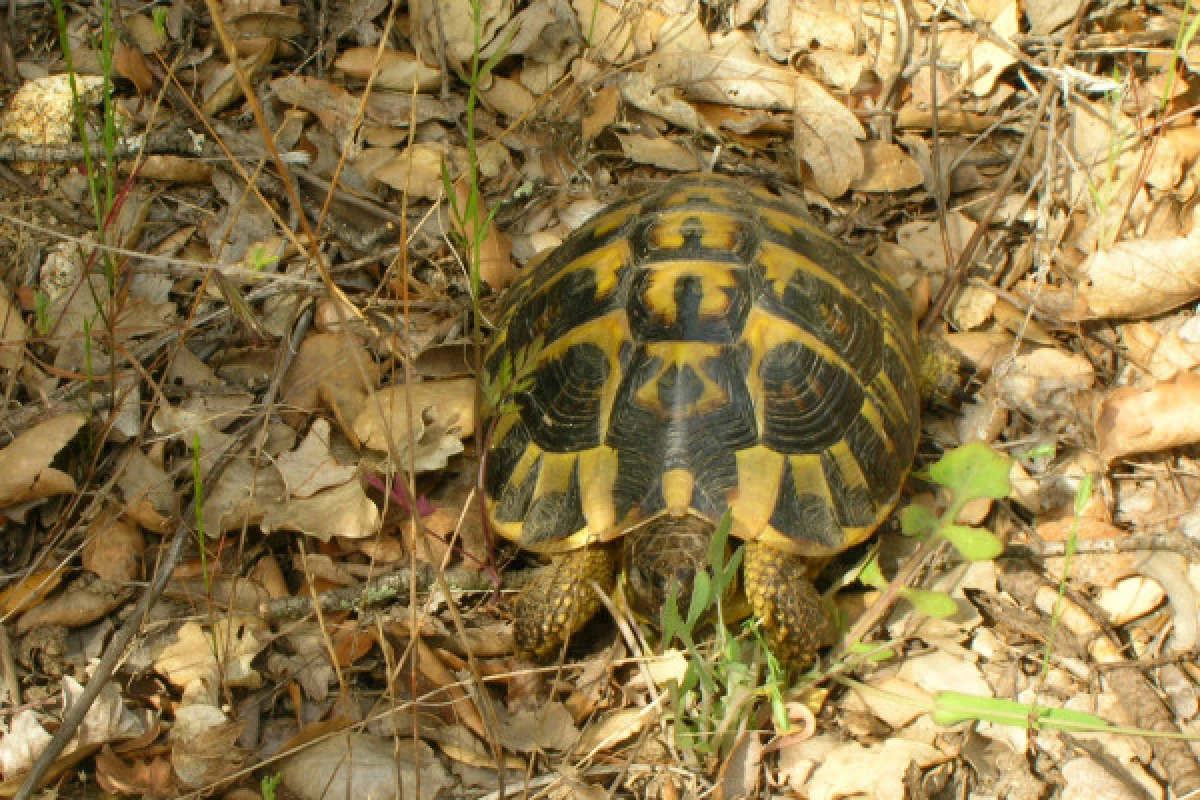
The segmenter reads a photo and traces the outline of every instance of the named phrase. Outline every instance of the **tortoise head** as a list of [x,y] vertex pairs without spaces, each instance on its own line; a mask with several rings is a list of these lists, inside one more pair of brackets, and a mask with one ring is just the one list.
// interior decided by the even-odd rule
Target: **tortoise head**
[[715,526],[711,521],[691,515],[680,517],[662,515],[631,531],[623,538],[622,569],[625,576],[625,590],[633,611],[640,617],[655,624],[661,619],[661,611],[675,585],[680,612],[686,617],[696,574],[708,568],[708,553]]

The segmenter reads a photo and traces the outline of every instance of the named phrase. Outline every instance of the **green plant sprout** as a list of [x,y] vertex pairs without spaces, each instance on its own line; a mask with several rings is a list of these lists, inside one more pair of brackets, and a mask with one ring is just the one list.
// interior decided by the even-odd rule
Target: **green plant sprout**
[[[676,743],[682,748],[700,753],[723,755],[733,746],[743,725],[757,706],[759,698],[766,697],[778,728],[787,730],[788,718],[782,692],[787,680],[786,671],[770,651],[754,622],[746,623],[755,633],[751,640],[766,659],[767,677],[759,682],[759,658],[746,658],[742,640],[728,628],[724,601],[735,584],[744,553],[740,547],[727,555],[732,519],[728,512],[713,532],[706,556],[706,568],[695,573],[686,613],[680,610],[679,584],[671,584],[660,615],[661,643],[664,649],[677,639],[685,648],[687,664],[681,680],[668,686]],[[710,621],[714,629],[712,655],[707,656],[696,646],[696,630]]]

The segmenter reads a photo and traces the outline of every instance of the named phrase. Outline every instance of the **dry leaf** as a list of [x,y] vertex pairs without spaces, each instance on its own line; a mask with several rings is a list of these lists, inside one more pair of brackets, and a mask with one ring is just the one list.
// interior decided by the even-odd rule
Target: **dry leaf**
[[358,471],[355,466],[338,464],[330,451],[330,423],[324,419],[317,419],[308,434],[296,449],[280,455],[276,460],[276,465],[289,494],[294,497],[310,497],[323,489],[344,484],[353,479]]
[[140,579],[142,571],[142,558],[145,548],[145,539],[140,529],[124,519],[100,516],[89,527],[89,535],[82,554],[83,567],[103,579],[115,583],[128,583]]
[[89,573],[83,573],[61,593],[24,613],[17,624],[16,629],[19,634],[23,634],[36,627],[59,625],[69,628],[83,627],[100,619],[118,607],[132,596],[132,589],[122,585],[103,580]]
[[298,531],[326,542],[335,536],[350,539],[358,539],[376,535],[382,523],[382,516],[374,502],[370,499],[359,481],[353,480],[339,486],[323,490],[310,497],[296,497],[263,504],[264,513],[259,523],[264,532],[279,530]]
[[272,638],[268,623],[257,616],[234,614],[225,616],[210,628],[193,621],[186,622],[176,634],[176,639],[160,653],[154,664],[155,670],[178,688],[184,689],[199,680],[213,690],[222,685],[247,688],[258,688],[261,684],[261,676],[251,665],[253,660]]
[[1039,303],[1044,295],[1053,308],[1060,308],[1070,320],[1125,317],[1138,318],[1156,315],[1200,298],[1200,229],[1187,236],[1161,240],[1139,239],[1122,241],[1108,249],[1091,254],[1078,269],[1081,277],[1077,290],[1064,289],[1052,294],[1044,289],[1039,291]]
[[582,137],[585,143],[589,143],[599,134],[616,120],[618,112],[622,89],[613,83],[601,88],[595,95],[591,105],[592,111],[584,116],[581,125]]
[[42,602],[62,581],[63,571],[55,569],[23,575],[20,580],[4,589],[0,594],[0,613],[7,617],[37,605]]
[[171,764],[176,777],[183,786],[192,789],[200,789],[230,776],[240,766],[242,755],[235,746],[242,731],[243,723],[229,721],[223,712],[213,705],[193,704],[175,709],[175,722],[169,734]]
[[24,346],[28,336],[28,331],[19,309],[14,305],[7,285],[0,283],[0,369],[14,370],[23,362]]
[[466,150],[438,142],[417,143],[397,153],[384,163],[370,171],[370,177],[408,195],[435,201],[441,199],[444,193],[444,186],[442,170],[444,164],[452,180],[460,174],[466,162]]
[[485,105],[495,112],[512,120],[522,119],[529,114],[533,107],[536,99],[532,92],[520,83],[500,76],[493,76],[490,86],[480,92],[480,96]]
[[25,709],[17,713],[10,722],[10,728],[0,739],[0,770],[7,779],[29,770],[33,763],[49,745],[52,737],[41,725],[37,713],[30,709]]
[[691,172],[699,169],[700,161],[694,152],[667,138],[656,136],[652,137],[638,134],[617,134],[624,155],[632,161],[678,172]]
[[355,421],[353,426],[355,433],[366,447],[387,453],[389,436],[398,447],[407,438],[410,430],[409,419],[416,423],[414,430],[419,434],[426,426],[421,417],[429,412],[436,421],[448,426],[457,426],[463,438],[472,435],[475,429],[474,411],[475,395],[475,379],[467,378],[448,381],[433,381],[380,389]]
[[1019,33],[1017,0],[969,0],[968,5],[980,25],[988,25],[993,33],[1007,42],[1009,47],[1003,47],[980,35],[967,31],[948,31],[942,39],[942,57],[948,60],[961,62],[960,78],[975,96],[981,97],[991,93],[1001,72],[1017,61],[1012,53],[1018,51],[1011,39]]
[[299,427],[304,423],[301,415],[317,411],[321,398],[328,398],[338,420],[352,420],[360,414],[368,391],[379,383],[379,366],[368,352],[361,339],[352,333],[315,333],[306,337],[283,381],[282,398],[284,407],[296,410],[284,417],[292,427]]
[[893,143],[886,143],[875,140],[864,141],[860,146],[863,159],[863,175],[852,183],[852,189],[864,192],[895,192],[915,188],[923,183],[923,174],[919,164],[899,146]]
[[439,70],[426,64],[412,54],[389,49],[383,50],[376,70],[377,47],[353,47],[345,50],[335,63],[335,67],[358,79],[365,80],[375,71],[373,86],[377,89],[411,92],[415,87],[417,92],[432,92],[441,88],[442,76]]
[[798,99],[794,90],[795,72],[789,68],[783,68],[764,58],[757,52],[750,37],[744,31],[733,31],[724,35],[713,35],[711,47],[698,46],[684,47],[684,43],[672,40],[670,49],[663,49],[648,60],[646,70],[661,85],[678,85],[686,97],[692,100],[731,105],[742,108],[785,110],[794,108]]
[[880,800],[903,800],[907,795],[905,788],[905,776],[911,765],[927,767],[941,760],[942,756],[936,748],[922,742],[893,737],[881,743],[865,747],[856,743],[846,743],[830,750],[810,778],[807,785],[807,796],[812,800],[834,800],[847,797],[864,796]]
[[0,510],[15,504],[58,494],[74,492],[76,487],[71,477],[50,466],[51,461],[75,435],[87,420],[83,414],[76,413],[61,416],[35,426],[18,437],[0,452]]
[[385,738],[356,733],[343,733],[326,738],[281,761],[278,766],[283,786],[301,800],[325,800],[332,797],[348,800],[431,800],[454,782],[433,751],[421,741]]
[[797,158],[811,170],[817,189],[829,198],[841,197],[853,183],[864,176],[865,161],[858,140],[865,138],[865,132],[855,116],[815,81],[801,75],[795,78],[795,122],[794,145]]
[[1172,380],[1160,382],[1148,390],[1125,387],[1114,390],[1102,403],[1095,424],[1097,441],[1101,455],[1109,462],[1129,454],[1151,452],[1200,443],[1200,376],[1190,372],[1182,372]]

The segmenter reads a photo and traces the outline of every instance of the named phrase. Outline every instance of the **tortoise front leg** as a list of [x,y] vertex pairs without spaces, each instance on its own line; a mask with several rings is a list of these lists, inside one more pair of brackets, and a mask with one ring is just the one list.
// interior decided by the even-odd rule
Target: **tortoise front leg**
[[554,556],[549,565],[536,576],[517,600],[515,611],[514,635],[519,654],[538,660],[546,660],[557,655],[564,642],[591,619],[603,604],[592,585],[593,581],[607,593],[614,587],[617,565],[616,549],[611,543],[585,547]]
[[813,661],[828,629],[829,621],[822,604],[820,595],[808,577],[806,559],[759,542],[746,542],[743,565],[745,593],[755,614],[762,623],[769,644],[776,657],[788,668],[799,671],[808,667]]

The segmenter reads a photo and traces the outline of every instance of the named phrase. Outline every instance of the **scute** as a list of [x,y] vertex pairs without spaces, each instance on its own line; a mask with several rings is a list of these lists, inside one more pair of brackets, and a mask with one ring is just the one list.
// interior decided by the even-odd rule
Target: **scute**
[[918,441],[917,354],[914,320],[906,298],[887,276],[820,230],[804,213],[766,189],[726,178],[693,176],[672,180],[640,199],[612,206],[571,236],[511,289],[486,366],[490,375],[524,356],[526,381],[487,428],[494,428],[484,476],[488,514],[499,533],[534,551],[553,552],[611,539],[660,515],[682,513],[714,521],[731,508],[735,535],[804,555],[831,554],[867,537],[894,505]]

